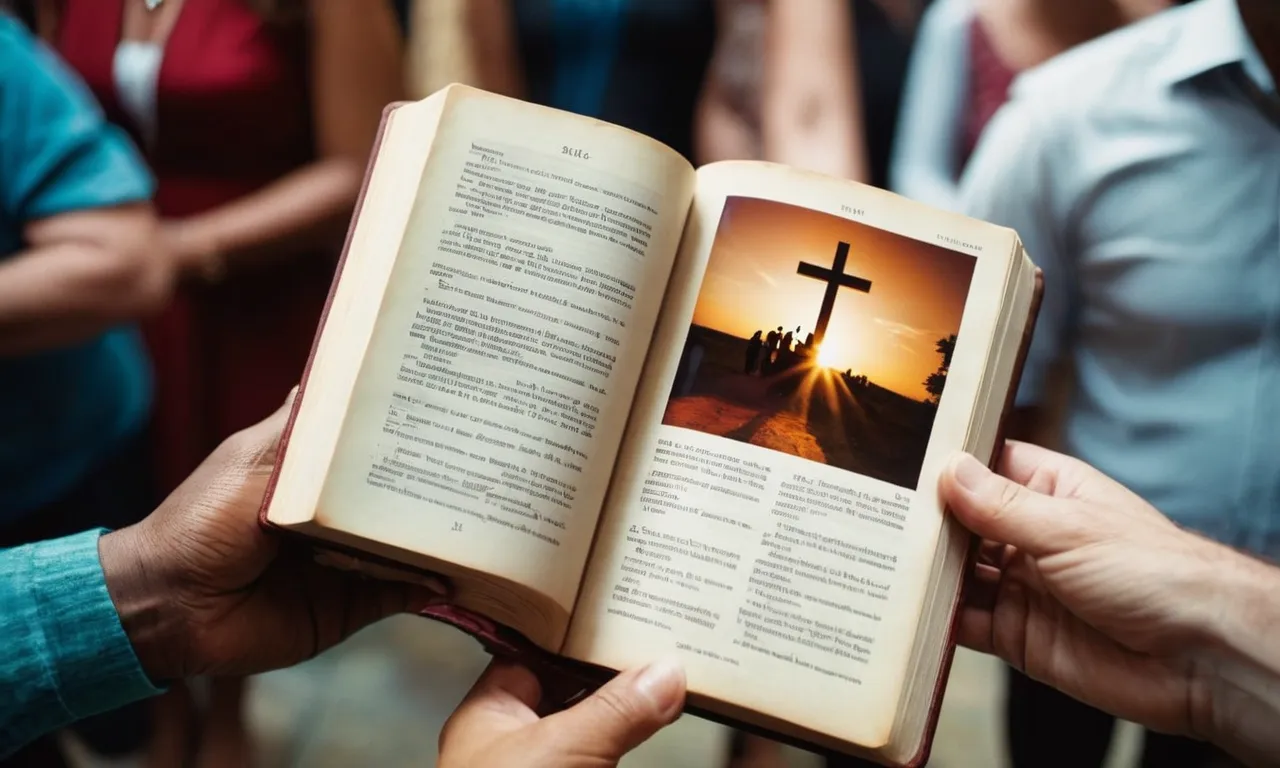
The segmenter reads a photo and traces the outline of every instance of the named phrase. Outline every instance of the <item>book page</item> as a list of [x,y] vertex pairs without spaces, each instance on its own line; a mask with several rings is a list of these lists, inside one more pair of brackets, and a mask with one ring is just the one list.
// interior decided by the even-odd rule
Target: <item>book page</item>
[[723,163],[701,169],[697,194],[566,648],[576,658],[621,669],[671,648],[684,656],[695,701],[724,703],[811,731],[810,735],[878,747],[888,742],[943,517],[935,483],[948,454],[963,447],[1011,262],[1011,232],[931,210],[879,190],[763,164]]
[[678,154],[645,137],[604,123],[455,86],[451,90],[321,497],[316,520],[343,532],[440,559],[531,588],[555,601],[566,613],[571,608],[691,198],[694,172]]

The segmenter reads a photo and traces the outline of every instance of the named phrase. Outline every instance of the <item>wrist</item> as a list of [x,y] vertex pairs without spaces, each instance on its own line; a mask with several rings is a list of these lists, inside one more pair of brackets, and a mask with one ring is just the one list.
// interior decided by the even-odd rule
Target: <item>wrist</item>
[[1213,544],[1218,553],[1211,573],[1205,575],[1211,589],[1201,611],[1201,631],[1206,645],[1223,658],[1268,670],[1273,674],[1280,675],[1280,643],[1275,642],[1280,633],[1280,568],[1220,545]]
[[181,273],[189,277],[193,277],[207,283],[216,283],[224,276],[226,264],[224,257],[215,239],[207,233],[201,233],[196,226],[179,221],[166,223],[167,242]]
[[147,553],[157,551],[145,541],[145,531],[137,525],[102,535],[99,541],[99,555],[108,592],[139,663],[153,683],[161,687],[185,676],[185,627],[175,589],[164,583],[163,570],[147,562]]
[[1194,658],[1192,711],[1197,735],[1223,747],[1236,756],[1250,762],[1255,756],[1280,754],[1280,733],[1275,726],[1280,720],[1280,643],[1275,642],[1280,633],[1280,569],[1220,546],[1218,566],[1210,577],[1213,592],[1204,604],[1203,645]]

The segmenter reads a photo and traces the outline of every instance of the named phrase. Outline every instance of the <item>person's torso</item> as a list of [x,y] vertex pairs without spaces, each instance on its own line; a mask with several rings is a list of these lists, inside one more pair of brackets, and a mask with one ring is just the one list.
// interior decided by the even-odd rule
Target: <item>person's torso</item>
[[532,101],[596,117],[644,133],[692,158],[694,113],[714,46],[716,33],[715,9],[711,0],[512,0],[528,98]]
[[0,394],[6,405],[0,408],[0,524],[14,520],[67,494],[103,458],[143,427],[151,401],[151,378],[144,349],[135,329],[123,327],[78,344],[21,357],[0,359]]
[[129,111],[117,86],[116,58],[124,0],[66,0],[57,33],[56,48],[85,80],[113,122],[126,128],[142,147],[158,179],[157,204],[162,216],[189,216],[244,195],[315,159],[306,29],[301,21],[271,22],[239,0],[185,0],[163,49],[154,86],[154,128],[148,132]]
[[1071,282],[1078,294],[1072,349],[1077,385],[1065,426],[1066,449],[1138,492],[1173,519],[1235,545],[1280,555],[1280,127],[1222,84],[1224,72],[1211,72],[1202,80],[1123,99],[1093,115],[1075,140],[1072,161],[1090,181],[1059,214],[1066,227],[1062,248],[1073,255]]
[[[150,379],[145,354],[134,330],[122,328],[55,349],[9,357],[0,357],[0,525],[14,521],[69,492],[100,459],[142,426],[150,401]],[[26,248],[20,214],[0,208],[0,262],[13,257]],[[22,76],[22,67],[3,62],[4,57],[26,55],[19,45],[0,46],[0,76]],[[41,112],[40,104],[27,104],[19,120]],[[0,115],[0,143],[6,140],[5,115]],[[0,186],[9,183],[0,167]],[[54,122],[46,130],[56,132],[60,123]],[[47,136],[51,143],[61,140],[56,134]],[[0,23],[14,23],[1,17]]]

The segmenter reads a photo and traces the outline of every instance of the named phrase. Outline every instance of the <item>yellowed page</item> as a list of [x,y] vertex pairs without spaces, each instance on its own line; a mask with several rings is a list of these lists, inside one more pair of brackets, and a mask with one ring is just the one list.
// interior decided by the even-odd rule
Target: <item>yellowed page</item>
[[355,388],[317,511],[319,524],[527,585],[570,611],[692,194],[693,171],[677,153],[635,133],[587,119],[453,86],[438,129],[410,221]]
[[[942,518],[935,482],[947,455],[964,444],[1013,251],[1012,232],[925,208],[880,190],[756,163],[723,163],[704,167],[605,514],[565,650],[574,657],[621,669],[670,649],[683,653],[693,692],[874,749],[888,742]],[[824,340],[787,357],[758,348],[750,359],[750,334],[781,326],[802,342],[820,324],[828,281],[837,280]],[[938,406],[928,405],[925,380],[945,362],[936,342],[959,335]],[[831,277],[845,242],[844,277]]]

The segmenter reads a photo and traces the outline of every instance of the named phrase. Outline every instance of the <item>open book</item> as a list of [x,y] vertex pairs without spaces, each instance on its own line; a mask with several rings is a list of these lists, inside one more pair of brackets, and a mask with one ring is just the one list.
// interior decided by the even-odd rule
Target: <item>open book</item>
[[457,607],[445,617],[473,631],[507,638],[491,647],[530,649],[569,668],[618,670],[667,652],[682,654],[696,711],[819,749],[907,765],[925,758],[953,646],[949,637],[971,538],[943,513],[935,482],[950,452],[963,449],[990,458],[1039,298],[1039,275],[1012,231],[925,207],[878,189],[764,163],[728,161],[694,170],[680,155],[653,140],[609,124],[455,85],[422,101],[390,107],[264,509],[264,523],[364,559],[444,574],[455,584]]

